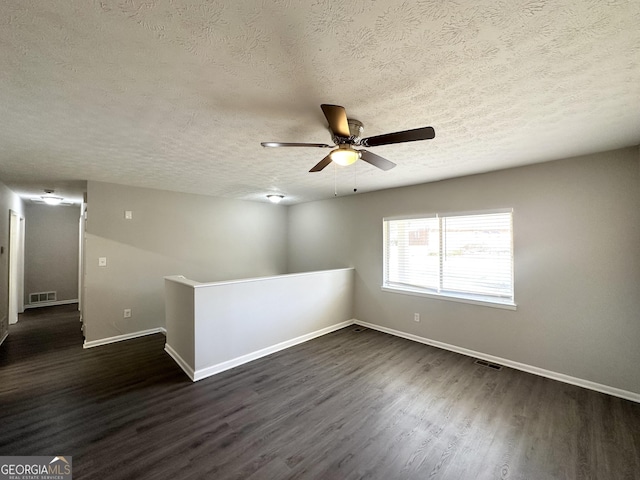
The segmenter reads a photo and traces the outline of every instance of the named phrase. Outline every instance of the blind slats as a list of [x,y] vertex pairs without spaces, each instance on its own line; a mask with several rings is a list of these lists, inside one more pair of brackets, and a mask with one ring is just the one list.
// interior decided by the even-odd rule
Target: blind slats
[[474,295],[513,299],[513,265],[512,214],[508,212],[444,217],[396,219],[384,220],[385,234],[384,282],[388,286],[404,286],[414,289],[423,289],[430,292],[445,292],[449,294]]

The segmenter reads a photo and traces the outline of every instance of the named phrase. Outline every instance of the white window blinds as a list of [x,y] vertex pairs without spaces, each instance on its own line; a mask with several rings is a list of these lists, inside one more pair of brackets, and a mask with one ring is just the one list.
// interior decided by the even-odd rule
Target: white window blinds
[[385,279],[386,283],[402,286],[417,287],[438,290],[440,282],[439,248],[440,240],[439,220],[436,216],[432,218],[423,218],[386,221],[386,249],[385,262],[387,275]]
[[512,212],[470,214],[417,218],[384,219],[384,287],[467,298],[505,302],[513,302],[513,261]]

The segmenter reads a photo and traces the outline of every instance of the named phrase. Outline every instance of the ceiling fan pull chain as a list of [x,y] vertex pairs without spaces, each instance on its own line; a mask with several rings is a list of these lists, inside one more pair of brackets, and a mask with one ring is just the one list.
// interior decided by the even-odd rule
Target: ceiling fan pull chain
[[337,197],[337,165],[338,164],[334,163],[334,196]]
[[357,191],[357,162],[354,166],[354,188],[353,190],[355,194]]

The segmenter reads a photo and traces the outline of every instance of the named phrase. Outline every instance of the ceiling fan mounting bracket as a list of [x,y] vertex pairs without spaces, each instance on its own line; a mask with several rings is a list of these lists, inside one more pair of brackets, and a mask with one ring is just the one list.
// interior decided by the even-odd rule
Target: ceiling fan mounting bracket
[[348,119],[348,123],[351,136],[351,137],[355,138],[359,140],[361,137],[364,128],[363,123],[356,119]]
[[331,134],[333,142],[337,145],[360,145],[360,141],[364,128],[363,123],[356,119],[347,119],[350,135],[349,137],[342,137],[336,134],[332,131],[331,127],[328,128]]

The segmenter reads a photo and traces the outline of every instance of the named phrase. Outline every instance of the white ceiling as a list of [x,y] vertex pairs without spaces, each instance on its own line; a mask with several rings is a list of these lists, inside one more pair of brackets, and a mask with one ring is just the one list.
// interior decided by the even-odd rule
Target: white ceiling
[[[208,1],[204,0],[1,0],[0,13],[0,180],[21,194],[30,195],[51,187],[66,195],[79,196],[86,179],[249,200],[265,200],[266,193],[281,192],[290,204],[333,196],[336,181],[339,195],[353,194],[354,184],[361,192],[430,181],[640,144],[640,2],[636,0],[457,0],[307,0]],[[437,131],[435,140],[371,148],[399,165],[386,173],[362,162],[350,167],[307,173],[328,151],[319,149],[263,149],[260,140],[331,143],[320,103],[339,104],[365,125],[364,137],[430,125]]]

